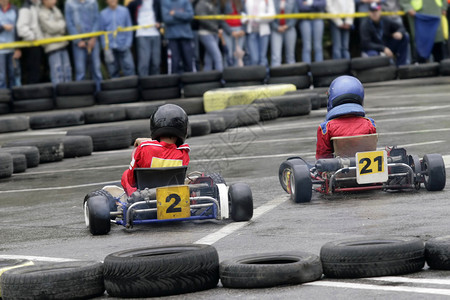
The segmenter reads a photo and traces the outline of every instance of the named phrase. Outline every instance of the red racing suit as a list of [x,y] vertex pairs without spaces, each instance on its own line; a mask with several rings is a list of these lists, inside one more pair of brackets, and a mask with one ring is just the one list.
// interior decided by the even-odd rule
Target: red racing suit
[[316,159],[327,158],[333,158],[333,153],[334,151],[331,140],[332,137],[350,136],[370,134],[376,133],[376,125],[374,120],[370,118],[352,115],[344,115],[339,117],[322,123],[319,127],[317,133]]
[[189,155],[190,148],[186,143],[178,147],[174,144],[152,140],[143,142],[134,150],[131,163],[128,169],[122,175],[121,183],[128,196],[132,194],[137,189],[134,174],[134,168],[159,168],[164,167],[187,166],[190,160]]

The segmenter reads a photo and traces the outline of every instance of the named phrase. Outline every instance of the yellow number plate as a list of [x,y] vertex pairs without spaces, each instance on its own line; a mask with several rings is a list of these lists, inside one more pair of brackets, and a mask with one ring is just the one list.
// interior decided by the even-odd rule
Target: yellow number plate
[[356,158],[357,180],[358,184],[376,183],[381,182],[386,182],[388,179],[387,156],[386,151],[382,151],[364,152],[360,152],[356,153]]
[[156,192],[157,204],[157,219],[170,219],[185,218],[190,217],[190,194],[188,186],[173,186],[169,187],[165,187],[157,188]]

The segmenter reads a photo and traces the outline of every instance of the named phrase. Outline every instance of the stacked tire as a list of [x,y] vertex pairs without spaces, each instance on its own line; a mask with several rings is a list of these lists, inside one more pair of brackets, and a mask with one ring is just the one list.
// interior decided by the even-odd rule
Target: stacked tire
[[181,94],[180,89],[180,75],[176,74],[172,74],[168,75],[157,75],[141,77],[139,79],[139,83],[141,95],[141,99],[144,101],[150,101],[180,98]]
[[22,86],[12,88],[13,99],[12,106],[12,111],[16,113],[52,110],[54,108],[54,104],[53,95],[54,97],[53,87],[51,83],[45,83],[43,84],[33,84]]
[[294,64],[288,64],[282,65],[275,67],[270,68],[270,77],[268,81],[269,84],[273,84],[288,83],[293,84],[299,89],[305,89],[310,87],[311,83],[310,78],[308,74],[310,68],[308,63],[296,63]]
[[264,84],[267,75],[266,72],[266,68],[263,66],[246,66],[242,67],[228,67],[223,70],[223,79],[225,82],[225,87],[251,86]]
[[0,89],[0,114],[6,114],[10,112],[11,98],[11,93],[9,89]]
[[438,76],[440,71],[440,64],[436,62],[435,63],[431,63],[407,65],[401,66],[398,69],[398,75],[399,79],[409,79],[416,78],[431,77]]
[[127,76],[125,77],[117,78],[101,81],[101,91],[97,95],[97,104],[110,104],[125,103],[136,102],[140,99],[138,87],[139,80],[138,76]]
[[397,68],[395,65],[391,65],[391,59],[386,56],[376,56],[372,57],[364,57],[356,58],[352,59],[351,64],[352,74],[356,77],[363,83],[378,82],[383,81],[387,81],[396,79],[397,75]]
[[61,109],[77,108],[82,107],[86,107],[95,105],[95,96],[96,86],[94,81],[90,80],[84,80],[82,81],[76,81],[64,83],[59,83],[56,87],[56,96],[55,100],[56,108]]
[[222,72],[218,71],[204,71],[206,72],[184,73],[181,76],[181,81],[183,85],[184,96],[185,98],[196,97],[202,97],[205,92],[209,90],[220,88],[222,87]]
[[328,87],[335,78],[342,75],[350,75],[350,59],[336,59],[334,60],[327,60],[319,62],[315,62],[311,63],[310,67],[313,80],[314,87]]

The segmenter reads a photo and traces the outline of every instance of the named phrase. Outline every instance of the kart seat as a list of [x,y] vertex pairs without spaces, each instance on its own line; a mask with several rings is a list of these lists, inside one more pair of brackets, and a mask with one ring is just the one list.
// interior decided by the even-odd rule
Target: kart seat
[[377,146],[378,136],[377,132],[374,134],[370,134],[354,136],[335,137],[331,138],[333,144],[334,152],[334,157],[354,157],[357,152],[371,151],[375,151]]
[[134,169],[134,173],[137,187],[137,189],[142,190],[146,188],[152,189],[153,188],[166,186],[173,185],[183,185],[185,181],[187,166],[180,166],[176,167],[152,168],[138,168]]

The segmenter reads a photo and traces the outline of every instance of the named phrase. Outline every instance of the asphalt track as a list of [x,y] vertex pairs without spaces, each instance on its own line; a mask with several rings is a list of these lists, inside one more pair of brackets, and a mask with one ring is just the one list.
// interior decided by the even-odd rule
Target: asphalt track
[[[323,107],[307,116],[278,119],[261,124],[187,140],[191,147],[191,159],[190,170],[220,170],[228,183],[243,181],[250,185],[253,191],[255,214],[250,222],[212,221],[173,223],[134,227],[129,230],[115,225],[107,236],[91,236],[85,227],[81,203],[86,193],[111,183],[118,184],[121,175],[129,163],[132,149],[95,153],[88,157],[64,160],[57,163],[43,164],[22,174],[15,174],[12,178],[0,180],[0,258],[25,256],[36,261],[91,260],[103,260],[107,254],[124,249],[182,243],[207,243],[217,248],[221,260],[245,254],[299,250],[318,254],[322,245],[329,241],[348,238],[378,235],[397,236],[416,236],[424,240],[449,234],[450,190],[448,186],[441,192],[427,192],[423,187],[420,191],[389,193],[379,191],[329,196],[314,194],[311,204],[293,204],[279,185],[277,174],[279,164],[288,156],[299,155],[310,161],[314,160],[316,129],[327,113]],[[391,145],[405,146],[409,154],[441,153],[444,157],[447,168],[447,183],[450,175],[450,79],[440,79],[440,84],[432,84],[438,80],[432,78],[367,85],[365,104],[367,115],[376,119],[379,136],[379,148]],[[450,295],[450,273],[426,269],[421,272],[405,276],[350,280],[335,280],[327,279],[302,285],[252,290],[236,290],[219,287],[212,290],[166,298],[171,299],[364,299],[386,298],[405,299],[447,299]],[[66,128],[1,134],[0,144],[7,140],[31,136],[64,135]]]

